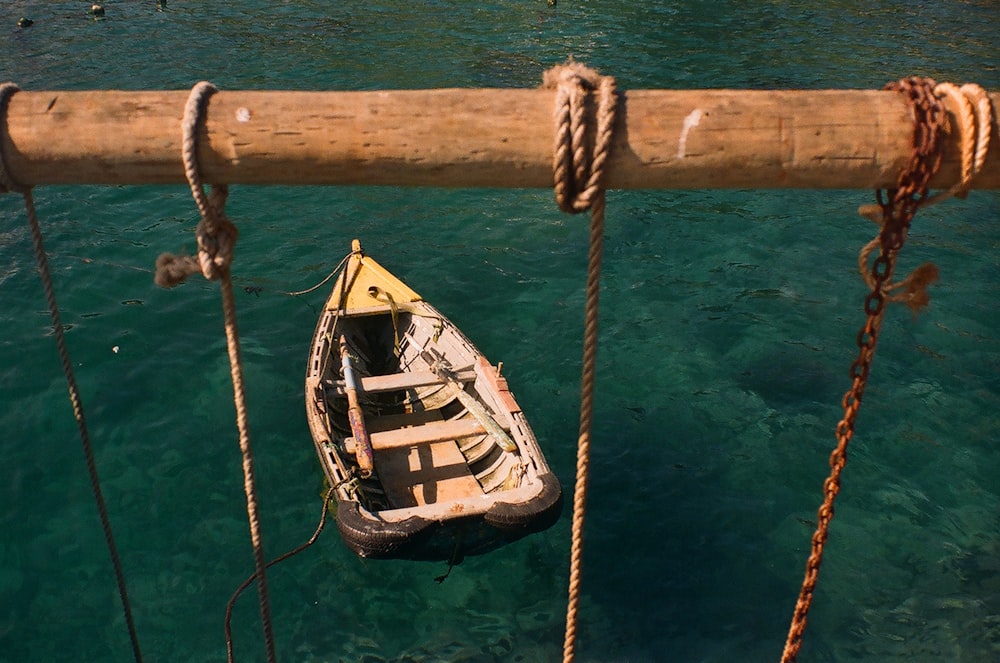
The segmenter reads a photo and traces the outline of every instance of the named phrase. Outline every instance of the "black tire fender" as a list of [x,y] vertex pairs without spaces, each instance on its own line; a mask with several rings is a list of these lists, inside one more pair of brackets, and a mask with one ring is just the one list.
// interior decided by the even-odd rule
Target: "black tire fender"
[[374,519],[361,509],[357,502],[343,501],[337,505],[337,523],[342,537],[347,546],[359,556],[377,559],[406,557],[406,549],[416,544],[424,537],[420,535],[434,523],[416,516],[397,522],[387,522]]
[[543,485],[540,493],[526,503],[514,503],[500,502],[492,506],[484,515],[484,520],[489,524],[501,530],[511,530],[531,533],[543,531],[553,525],[561,515],[563,500],[561,485],[553,473],[549,472],[538,477]]

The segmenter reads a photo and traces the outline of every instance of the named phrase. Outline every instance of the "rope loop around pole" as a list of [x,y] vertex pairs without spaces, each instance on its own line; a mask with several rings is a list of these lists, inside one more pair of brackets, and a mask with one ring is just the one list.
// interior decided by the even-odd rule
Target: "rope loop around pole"
[[197,154],[197,142],[199,125],[203,124],[209,98],[218,91],[211,82],[203,81],[193,86],[184,110],[182,155],[185,172],[194,198],[202,216],[197,231],[199,267],[207,280],[218,280],[224,271],[229,269],[238,232],[236,228],[225,216],[224,207],[228,194],[228,187],[223,184],[213,184],[211,192],[207,196],[202,182]]
[[209,98],[218,90],[211,82],[201,81],[193,87],[186,103],[182,123],[182,157],[185,174],[201,216],[196,232],[198,251],[197,257],[162,254],[157,258],[155,282],[162,287],[172,287],[186,280],[187,276],[200,272],[207,280],[218,280],[229,271],[239,230],[226,217],[224,208],[228,193],[228,186],[224,184],[212,184],[210,193],[206,193],[202,179],[197,155],[199,127],[204,123]]
[[[10,192],[25,194],[29,191],[29,187],[22,186],[13,179],[7,170],[1,142],[0,145],[0,194]],[[0,85],[0,122],[2,122],[0,129],[6,131],[6,125],[7,110],[11,99],[16,92],[20,90],[19,86],[12,82],[5,82]]]
[[[561,210],[568,213],[579,213],[591,208],[598,194],[603,188],[605,166],[610,150],[617,107],[616,84],[614,78],[602,75],[580,63],[571,62],[548,69],[543,76],[543,88],[556,90],[554,116],[556,127],[554,158],[554,193]],[[596,122],[591,121],[592,114],[587,106],[593,92],[597,94]]]
[[950,188],[931,197],[923,204],[932,204],[951,197],[965,198],[971,185],[973,178],[982,170],[991,141],[994,109],[990,97],[982,87],[973,83],[966,83],[961,86],[948,82],[941,82],[934,87],[934,93],[937,98],[950,100],[954,106],[957,119],[961,154],[961,169],[959,181]]

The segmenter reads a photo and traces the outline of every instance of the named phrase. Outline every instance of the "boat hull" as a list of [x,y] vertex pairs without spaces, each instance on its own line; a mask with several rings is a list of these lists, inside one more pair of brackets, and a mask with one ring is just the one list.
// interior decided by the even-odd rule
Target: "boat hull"
[[[527,421],[499,371],[445,316],[356,248],[329,297],[316,329],[306,375],[306,413],[320,463],[338,500],[336,515],[341,537],[350,549],[362,557],[457,561],[466,556],[485,553],[551,526],[561,516],[562,492],[558,479],[550,470]],[[364,457],[372,457],[374,468],[367,471]],[[354,403],[361,412],[350,412]]]
[[545,530],[558,520],[562,507],[562,490],[554,474],[549,473],[540,477],[541,491],[528,503],[511,504],[497,503],[488,512],[462,517],[454,517],[443,520],[430,520],[416,515],[397,523],[387,523],[361,507],[355,501],[340,501],[337,510],[337,523],[340,534],[346,546],[361,557],[376,559],[403,559],[429,561],[451,560],[456,563],[466,556],[488,553],[531,534]]

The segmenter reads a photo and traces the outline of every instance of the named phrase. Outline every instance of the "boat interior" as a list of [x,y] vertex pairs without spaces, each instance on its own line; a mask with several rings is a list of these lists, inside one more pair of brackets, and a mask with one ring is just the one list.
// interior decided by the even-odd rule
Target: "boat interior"
[[[484,403],[496,424],[508,435],[515,424],[513,399],[504,400],[496,391],[497,374],[462,335],[428,306],[425,314],[403,311],[340,318],[336,332],[346,337],[354,371],[360,379],[359,398],[374,454],[374,476],[359,481],[358,498],[371,513],[475,498],[518,487],[526,471],[519,450],[509,454],[464,403],[460,390]],[[338,361],[330,359],[324,384],[329,422],[334,438],[334,450],[345,463],[353,463],[355,448],[347,413],[348,403]]]

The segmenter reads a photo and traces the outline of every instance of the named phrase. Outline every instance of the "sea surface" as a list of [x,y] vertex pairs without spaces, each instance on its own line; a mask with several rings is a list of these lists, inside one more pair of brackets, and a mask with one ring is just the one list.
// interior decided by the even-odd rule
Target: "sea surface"
[[[609,191],[593,444],[577,661],[778,661],[799,590],[863,313],[856,253],[875,231],[855,210],[874,199],[871,191],[631,191]],[[204,79],[224,89],[358,90],[451,87],[536,87],[545,69],[572,57],[617,78],[619,88],[875,89],[909,74],[1000,89],[1000,6],[993,0],[756,0],[450,1],[168,1],[106,1],[106,20],[92,21],[88,2],[4,0],[0,8],[0,77],[32,90],[185,89]],[[900,259],[900,272],[932,260],[942,271],[924,313],[890,309],[850,451],[800,661],[999,661],[1000,636],[1000,192],[977,191],[919,213]],[[218,286],[198,279],[170,291],[153,286],[152,267],[160,252],[193,251],[197,210],[185,186],[47,186],[34,192],[66,333],[146,661],[221,661],[225,604],[253,567]],[[241,230],[234,270],[265,551],[272,558],[308,540],[319,520],[323,482],[304,417],[302,382],[310,338],[326,291],[287,296],[323,280],[358,236],[369,252],[452,318],[506,374],[567,494],[574,486],[588,220],[559,213],[550,190],[234,186],[227,209]],[[21,197],[5,195],[0,207],[0,661],[131,661],[131,650],[35,263]],[[554,528],[487,555],[466,559],[439,585],[445,564],[361,560],[344,548],[331,522],[315,546],[268,572],[278,660],[307,662],[560,661],[565,613],[570,537],[569,508]],[[237,661],[264,661],[259,612],[253,591],[241,597],[232,620]]]

